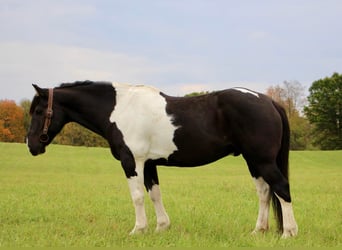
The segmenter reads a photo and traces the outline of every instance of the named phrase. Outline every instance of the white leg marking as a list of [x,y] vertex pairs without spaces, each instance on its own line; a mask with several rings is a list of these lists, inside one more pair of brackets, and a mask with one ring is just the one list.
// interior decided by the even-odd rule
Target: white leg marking
[[136,171],[138,175],[132,177],[128,179],[128,183],[131,194],[132,199],[135,209],[136,219],[135,226],[131,232],[130,235],[143,232],[147,229],[147,221],[144,204],[144,181],[143,170],[144,164],[142,161],[138,161],[137,163],[136,161]]
[[270,188],[268,184],[266,183],[262,177],[258,177],[260,178],[255,179],[254,177],[254,181],[256,186],[257,192],[259,199],[259,211],[255,229],[253,232],[254,233],[267,231],[269,229],[268,220],[269,216],[270,200],[271,196],[270,195]]
[[159,185],[155,184],[149,192],[150,197],[154,205],[156,213],[157,219],[157,226],[156,231],[158,232],[163,231],[169,228],[170,225],[170,221],[168,216],[163,205],[161,194],[160,190]]
[[296,236],[298,232],[298,227],[296,222],[294,216],[292,205],[292,203],[288,202],[287,202],[281,198],[277,195],[277,197],[280,201],[282,210],[283,218],[283,233],[282,238],[286,238],[294,236]]

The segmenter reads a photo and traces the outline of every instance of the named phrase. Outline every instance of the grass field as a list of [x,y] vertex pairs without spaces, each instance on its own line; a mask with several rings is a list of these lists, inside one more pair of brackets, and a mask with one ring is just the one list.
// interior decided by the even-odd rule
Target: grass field
[[172,223],[170,230],[162,233],[155,233],[154,229],[156,225],[153,207],[150,200],[146,198],[146,209],[149,220],[149,230],[145,235],[132,236],[128,235],[134,224],[134,211],[125,177],[119,163],[113,159],[108,149],[50,145],[45,154],[37,157],[31,157],[24,144],[16,144],[0,143],[0,246],[93,246],[148,247],[188,246],[197,247],[260,246],[325,247],[342,245],[342,201],[341,197],[342,185],[342,151],[315,151],[291,152],[290,159],[291,189],[295,214],[299,228],[299,235],[292,239],[282,240],[276,232],[274,218],[270,218],[271,229],[267,234],[251,235],[256,221],[258,205],[255,188],[243,159],[239,157],[228,157],[206,167],[187,169],[158,167],[164,202]]

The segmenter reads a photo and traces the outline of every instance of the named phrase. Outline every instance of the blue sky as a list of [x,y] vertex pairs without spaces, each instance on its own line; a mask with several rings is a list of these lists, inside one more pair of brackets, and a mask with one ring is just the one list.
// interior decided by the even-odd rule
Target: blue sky
[[194,91],[223,89],[236,86],[241,86],[262,92],[272,85],[280,84],[284,81],[297,80],[308,88],[313,81],[331,75],[335,72],[341,73],[342,65],[342,0],[313,0],[261,1],[199,0],[94,0],[55,0],[36,1],[0,0],[0,99],[12,99],[18,101],[25,98],[31,99],[34,94],[31,84],[36,83],[44,87],[52,87],[64,82],[72,82],[78,80],[99,80],[152,85],[171,95],[181,95]]

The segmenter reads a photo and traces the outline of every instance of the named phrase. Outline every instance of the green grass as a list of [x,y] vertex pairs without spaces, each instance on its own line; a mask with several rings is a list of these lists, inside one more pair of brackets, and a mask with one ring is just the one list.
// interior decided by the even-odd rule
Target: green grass
[[155,233],[154,229],[156,225],[153,207],[150,200],[146,198],[146,209],[149,220],[149,229],[146,234],[137,236],[128,235],[134,224],[134,211],[125,177],[120,165],[110,154],[109,149],[97,148],[73,147],[52,145],[47,148],[47,154],[32,158],[24,144],[16,144],[0,143],[0,246],[108,246],[131,247],[203,246],[209,247],[244,246],[285,246],[298,247],[341,246],[342,224],[342,201],[341,197],[342,185],[342,151],[317,151],[291,152],[290,159],[291,188],[295,215],[299,226],[299,235],[292,239],[282,240],[276,232],[274,218],[270,218],[271,229],[268,233],[255,236],[250,234],[254,227],[256,221],[258,205],[255,188],[243,159],[239,157],[227,157],[207,167],[186,169],[159,167],[159,174],[165,207],[171,219],[172,226],[167,232]]

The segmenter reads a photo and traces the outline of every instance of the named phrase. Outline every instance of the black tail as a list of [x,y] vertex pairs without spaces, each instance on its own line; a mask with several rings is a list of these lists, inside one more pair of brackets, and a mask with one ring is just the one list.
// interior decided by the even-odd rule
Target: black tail
[[[276,161],[279,169],[283,176],[288,180],[289,180],[289,163],[288,165],[289,160],[290,138],[290,128],[287,116],[284,108],[274,101],[273,100],[273,105],[277,110],[281,117],[282,121],[283,132],[282,135],[281,147],[278,153]],[[272,203],[274,210],[275,215],[277,222],[278,230],[283,233],[283,220],[281,206],[279,199],[276,196],[274,192],[272,192]]]

